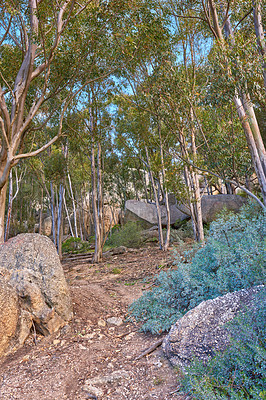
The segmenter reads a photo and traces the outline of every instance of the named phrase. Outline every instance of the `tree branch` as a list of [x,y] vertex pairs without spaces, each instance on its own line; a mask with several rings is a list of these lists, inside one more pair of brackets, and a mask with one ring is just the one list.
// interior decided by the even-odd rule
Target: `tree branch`
[[225,14],[224,20],[222,24],[221,29],[223,29],[227,20],[229,15],[230,5],[231,0],[228,0],[227,5],[226,11]]
[[197,16],[185,15],[172,13],[173,16],[178,18],[191,19],[195,19],[203,21],[207,23],[209,22],[205,19],[205,18]]
[[238,26],[253,12],[253,8],[251,8],[244,16],[236,25],[234,28],[234,32]]
[[2,112],[5,122],[8,132],[10,129],[10,118],[7,107],[6,102],[5,100],[3,91],[1,85],[0,86],[0,108]]
[[12,17],[11,15],[7,28],[6,27],[6,31],[3,36],[0,42],[0,46],[1,46],[9,32],[10,26],[11,28]]
[[14,162],[19,160],[22,159],[33,157],[39,154],[44,151],[48,148],[54,143],[57,141],[60,136],[62,136],[63,135],[59,134],[57,135],[47,143],[43,146],[35,151],[27,153],[17,155],[13,158]]

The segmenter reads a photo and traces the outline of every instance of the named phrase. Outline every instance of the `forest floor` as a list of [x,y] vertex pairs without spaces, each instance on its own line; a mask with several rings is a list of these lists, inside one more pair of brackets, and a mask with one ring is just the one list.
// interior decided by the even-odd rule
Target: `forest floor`
[[83,400],[87,399],[120,400],[180,400],[184,397],[176,392],[178,385],[178,372],[169,364],[160,347],[143,358],[137,359],[140,354],[162,337],[138,332],[139,326],[127,321],[128,305],[141,296],[144,290],[151,286],[155,275],[161,270],[167,270],[171,265],[173,257],[173,250],[164,253],[153,247],[135,250],[130,250],[123,254],[105,256],[103,262],[97,265],[90,264],[88,261],[68,260],[63,261],[66,278],[70,286],[74,307],[74,319],[60,333],[47,337],[36,335],[28,339],[24,347],[15,353],[6,357],[0,366],[0,400]]

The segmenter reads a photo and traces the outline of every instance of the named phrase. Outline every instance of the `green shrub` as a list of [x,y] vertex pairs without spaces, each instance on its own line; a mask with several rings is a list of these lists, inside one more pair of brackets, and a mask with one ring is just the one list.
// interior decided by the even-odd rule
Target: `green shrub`
[[124,246],[130,248],[130,247],[134,248],[138,248],[140,247],[142,243],[141,234],[141,227],[135,222],[129,222],[119,228],[116,228],[112,233],[112,234],[106,242],[106,245],[111,247],[115,247]]
[[177,270],[168,272],[161,272],[157,279],[157,287],[145,294],[130,306],[130,312],[137,321],[143,322],[142,330],[156,333],[169,330],[170,326],[186,312],[198,305],[201,301],[213,298],[238,290],[265,283],[265,267],[266,263],[265,246],[266,229],[265,214],[258,210],[252,202],[249,206],[243,207],[239,214],[223,212],[218,219],[211,224],[209,234],[206,245],[193,254],[191,262],[184,262],[190,259],[188,255],[176,261]]
[[193,397],[198,400],[212,399],[219,400],[231,399],[232,400],[261,399],[266,399],[266,342],[265,338],[266,322],[266,289],[258,296],[255,311],[249,311],[243,315],[238,315],[228,326],[231,337],[231,341],[230,345],[224,353],[219,353],[207,363],[203,363],[199,361],[194,361],[191,366],[187,368],[182,380],[182,389],[186,392],[192,393]]
[[85,253],[91,251],[90,243],[85,241],[82,241],[81,238],[78,238],[70,237],[62,243],[62,252],[65,253]]

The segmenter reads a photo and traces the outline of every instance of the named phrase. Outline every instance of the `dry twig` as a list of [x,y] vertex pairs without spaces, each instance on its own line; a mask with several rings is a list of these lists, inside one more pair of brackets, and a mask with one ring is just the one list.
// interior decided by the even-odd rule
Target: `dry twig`
[[142,359],[140,358],[144,357],[152,352],[160,346],[161,346],[162,342],[163,342],[164,338],[161,339],[156,342],[151,346],[140,354],[136,359],[137,360]]

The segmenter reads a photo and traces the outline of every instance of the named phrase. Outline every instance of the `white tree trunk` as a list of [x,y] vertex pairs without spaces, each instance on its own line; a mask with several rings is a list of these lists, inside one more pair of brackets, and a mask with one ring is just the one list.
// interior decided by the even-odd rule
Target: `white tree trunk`
[[50,198],[50,204],[52,220],[52,227],[53,241],[56,246],[56,225],[55,208],[54,190],[53,184],[54,183],[50,182],[50,189],[51,193]]
[[147,146],[145,146],[146,157],[147,161],[148,170],[149,170],[150,179],[154,195],[155,203],[156,207],[157,219],[158,223],[159,243],[159,247],[162,251],[163,249],[164,242],[163,235],[162,225],[161,216],[161,212],[158,198],[156,188],[152,171],[150,166],[150,162],[148,150]]
[[264,83],[264,88],[266,92],[266,42],[263,28],[261,10],[261,1],[259,0],[252,0],[253,6],[253,12],[254,20],[255,32],[256,34],[259,53],[261,54],[262,60],[263,73]]
[[92,204],[94,221],[95,241],[95,249],[94,253],[93,260],[94,263],[98,263],[102,261],[102,249],[101,236],[100,217],[98,211],[97,188],[97,175],[95,163],[95,146],[94,137],[92,134],[91,155],[91,173],[92,195]]
[[67,173],[68,177],[70,192],[72,203],[73,209],[74,227],[75,233],[75,237],[78,238],[77,218],[77,214],[75,200],[73,192],[71,178],[69,172]]
[[62,258],[62,244],[63,224],[63,202],[64,192],[65,190],[63,184],[60,184],[59,189],[59,201],[58,205],[57,222],[57,249],[60,259]]
[[67,207],[65,196],[65,194],[64,192],[63,198],[64,206],[68,222],[70,230],[71,236],[74,237],[75,237],[74,235],[72,226],[69,214]]
[[[253,166],[257,175],[264,203],[266,206],[266,176],[265,167],[266,163],[265,156],[265,148],[262,140],[261,135],[254,111],[254,108],[250,100],[248,92],[240,94],[236,88],[236,94],[234,97],[234,101],[247,141],[251,154]],[[215,2],[214,0],[208,0],[208,3],[210,11],[210,15],[205,7],[204,11],[207,19],[209,20],[211,16],[213,26],[212,30],[218,43],[221,45],[221,51],[225,52],[224,39],[221,27],[220,28]],[[230,45],[234,45],[235,39],[233,29],[232,29],[229,16],[227,14],[224,26],[225,36],[228,40]],[[228,74],[232,74],[228,63],[227,70]],[[239,98],[242,97],[242,100]]]
[[170,243],[171,223],[171,219],[169,203],[168,192],[166,184],[166,175],[164,159],[163,145],[162,141],[161,132],[161,126],[159,120],[158,123],[158,128],[160,143],[160,153],[162,169],[162,173],[163,183],[165,194],[165,202],[167,221],[167,229],[165,241],[163,241],[163,251],[167,251],[169,247]]
[[[5,224],[5,206],[7,190],[7,180],[6,182],[0,190],[0,243],[4,242]],[[1,171],[1,165],[0,167],[0,173]]]
[[9,177],[9,194],[8,205],[8,209],[6,219],[6,226],[5,230],[4,241],[8,241],[10,223],[12,211],[13,197],[13,174],[11,169]]

